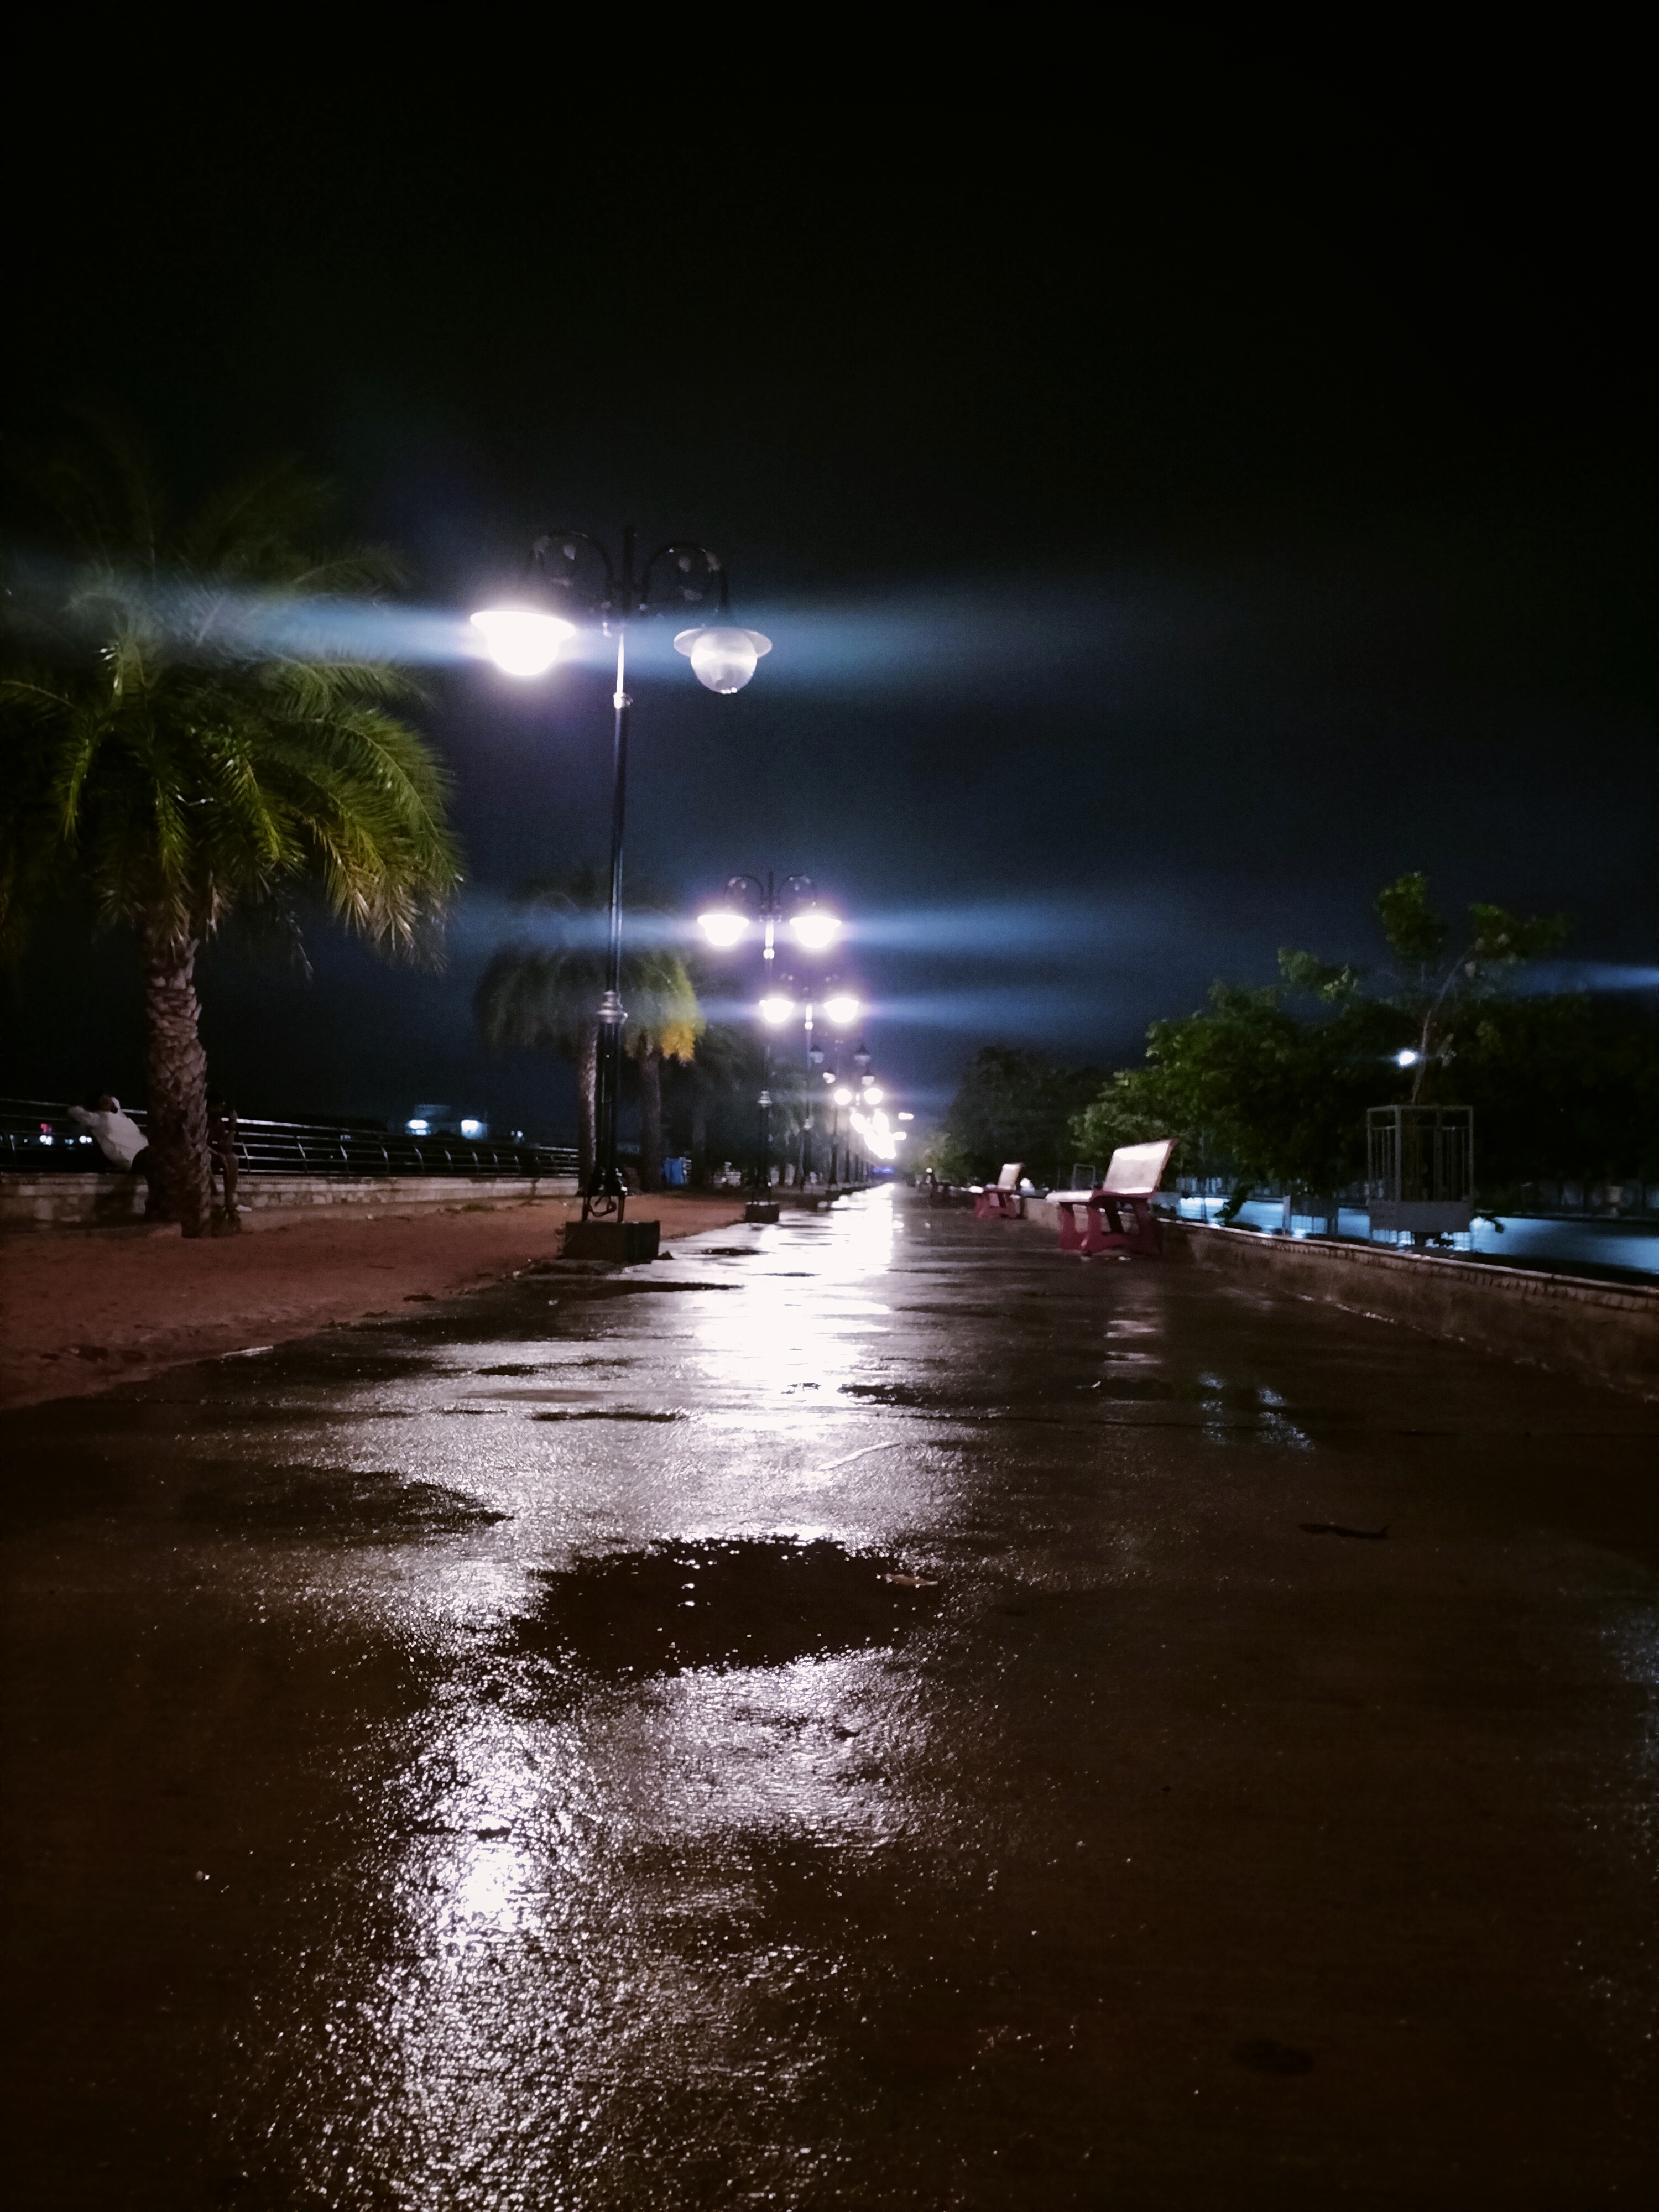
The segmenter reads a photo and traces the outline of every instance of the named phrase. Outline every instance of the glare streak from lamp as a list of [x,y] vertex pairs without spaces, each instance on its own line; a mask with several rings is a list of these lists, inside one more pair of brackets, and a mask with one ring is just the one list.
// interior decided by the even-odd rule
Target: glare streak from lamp
[[[623,866],[630,698],[626,690],[626,635],[629,623],[672,608],[681,611],[715,593],[717,617],[726,617],[730,592],[721,557],[702,544],[670,543],[659,548],[636,572],[635,528],[623,528],[620,566],[591,533],[572,530],[548,532],[534,539],[524,578],[505,599],[471,616],[491,657],[504,672],[521,678],[546,674],[577,626],[559,609],[580,610],[616,642],[607,982],[599,1004],[594,1109],[594,1160],[583,1192],[582,1218],[625,1215],[626,1189],[616,1162],[624,1011],[620,996],[623,908]],[[677,634],[674,643],[706,688],[727,696],[744,687],[771,642],[758,632],[732,629],[722,619]]]

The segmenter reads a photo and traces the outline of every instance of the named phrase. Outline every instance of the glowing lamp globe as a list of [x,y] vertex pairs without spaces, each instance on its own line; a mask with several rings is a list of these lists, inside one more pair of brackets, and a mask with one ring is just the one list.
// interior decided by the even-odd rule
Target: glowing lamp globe
[[853,996],[844,994],[833,996],[824,1001],[823,1012],[830,1023],[841,1027],[849,1027],[857,1021],[860,1012],[860,1002]]
[[771,650],[771,641],[757,631],[724,627],[691,629],[679,634],[673,639],[676,649],[690,659],[693,671],[705,687],[725,696],[741,690],[752,678],[759,658]]
[[809,950],[823,950],[833,942],[842,926],[839,918],[829,912],[815,906],[803,910],[792,918],[788,926],[795,939]]
[[864,1094],[866,1103],[872,1106],[878,1105],[885,1094],[879,1086],[872,1084],[866,1085]]
[[793,1000],[780,994],[771,994],[759,1001],[758,1012],[769,1024],[777,1025],[789,1019],[795,1011]]
[[1397,1052],[1395,1056],[1397,1065],[1403,1068],[1413,1066],[1418,1064],[1420,1055],[1417,1050],[1407,1048]]
[[854,1094],[850,1088],[842,1085],[836,1088],[833,1094],[834,1101],[837,1106],[845,1107],[852,1103]]
[[731,908],[714,908],[698,915],[698,922],[709,941],[719,947],[728,947],[738,942],[748,928],[748,918],[740,912]]
[[523,679],[543,675],[553,665],[567,638],[575,634],[574,624],[531,606],[503,606],[475,612],[471,617],[471,625],[481,632],[488,655],[503,672]]

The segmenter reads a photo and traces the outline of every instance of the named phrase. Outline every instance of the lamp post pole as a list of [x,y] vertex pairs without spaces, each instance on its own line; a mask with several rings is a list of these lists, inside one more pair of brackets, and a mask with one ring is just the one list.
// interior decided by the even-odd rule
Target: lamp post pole
[[502,602],[472,615],[488,653],[506,673],[525,679],[545,675],[580,624],[569,617],[583,614],[616,642],[608,935],[605,987],[599,1004],[594,1104],[594,1161],[583,1193],[582,1220],[611,1218],[621,1231],[627,1190],[617,1164],[617,1143],[624,1009],[621,997],[623,863],[630,697],[627,690],[627,631],[631,622],[716,597],[717,620],[679,632],[673,641],[704,687],[726,696],[744,688],[771,641],[758,632],[732,627],[727,621],[730,583],[721,557],[702,544],[672,543],[660,546],[636,571],[636,532],[630,524],[623,529],[621,563],[589,532],[574,530],[549,532],[534,539],[524,574]]

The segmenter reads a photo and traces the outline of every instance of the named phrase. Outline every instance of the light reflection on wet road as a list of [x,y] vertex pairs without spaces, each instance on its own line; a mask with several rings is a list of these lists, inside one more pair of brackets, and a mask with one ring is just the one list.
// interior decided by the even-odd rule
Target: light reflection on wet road
[[[1653,2155],[1652,1715],[1658,1524],[1652,1409],[1172,1267],[1079,1264],[1038,1236],[878,1196],[834,1214],[711,1235],[625,1277],[542,1273],[447,1305],[8,1418],[11,2197],[24,2205],[520,2207],[1598,2204],[1639,2201]],[[1389,1533],[1358,1543],[1303,1523]]]

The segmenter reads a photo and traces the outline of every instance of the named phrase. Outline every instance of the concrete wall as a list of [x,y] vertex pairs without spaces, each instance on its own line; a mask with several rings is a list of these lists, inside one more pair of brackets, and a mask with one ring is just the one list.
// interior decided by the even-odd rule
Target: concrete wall
[[[1199,1265],[1260,1290],[1321,1302],[1649,1398],[1659,1399],[1659,1290],[1605,1283],[1357,1243],[1304,1240],[1165,1220],[1165,1262]],[[1027,1218],[1058,1234],[1058,1210],[1046,1201],[1030,1201]]]
[[[351,1206],[406,1211],[416,1207],[520,1203],[534,1199],[576,1195],[579,1183],[574,1176],[532,1178],[502,1176],[311,1176],[265,1173],[243,1175],[237,1194],[239,1211],[300,1211],[319,1206]],[[0,1227],[100,1226],[143,1220],[146,1192],[143,1182],[125,1175],[53,1173],[40,1176],[0,1174]]]

